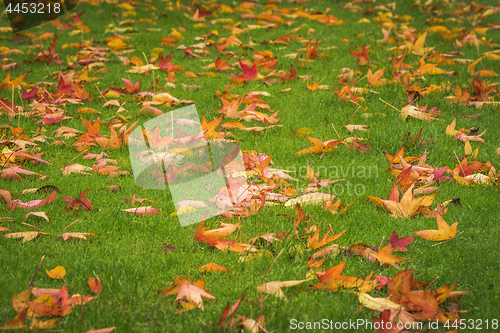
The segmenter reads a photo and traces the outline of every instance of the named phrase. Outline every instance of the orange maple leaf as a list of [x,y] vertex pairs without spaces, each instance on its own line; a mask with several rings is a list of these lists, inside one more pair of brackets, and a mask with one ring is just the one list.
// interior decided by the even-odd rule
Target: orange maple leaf
[[201,221],[199,225],[193,238],[198,241],[211,244],[216,245],[221,239],[230,235],[240,226],[240,222],[236,224],[225,224],[225,226],[221,228],[217,229],[207,230],[209,229],[203,226],[205,221]]
[[329,140],[324,142],[316,138],[311,137],[308,135],[307,137],[309,141],[314,145],[311,147],[306,148],[300,151],[295,153],[295,156],[297,156],[309,154],[314,153],[320,153],[324,154],[326,152],[331,152],[341,143],[346,139],[334,140]]
[[392,254],[392,249],[391,244],[389,244],[384,247],[378,250],[379,251],[375,253],[371,253],[368,255],[378,260],[381,264],[387,264],[392,266],[396,266],[397,263],[402,262],[408,261],[408,259],[402,258]]

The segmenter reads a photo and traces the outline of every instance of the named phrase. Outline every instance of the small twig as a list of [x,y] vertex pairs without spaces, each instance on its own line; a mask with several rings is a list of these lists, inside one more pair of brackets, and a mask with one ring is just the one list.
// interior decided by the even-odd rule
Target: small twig
[[400,110],[397,109],[397,108],[385,101],[380,98],[378,99],[380,100],[384,103],[390,106],[395,109],[395,110],[399,112]]
[[63,168],[67,166],[70,163],[83,154],[90,150],[90,148],[89,148],[85,150],[80,153],[75,157],[65,164]]
[[334,125],[333,124],[332,122],[331,124],[337,135],[340,140],[340,136],[337,131]]
[[108,101],[104,95],[102,93],[97,85],[95,86],[99,92],[106,102]]
[[264,174],[264,168],[262,164],[262,162],[259,156],[260,154],[258,147],[257,142],[255,142],[257,153],[258,154],[257,157],[259,161],[261,167],[262,177]]
[[119,156],[119,157],[123,163],[124,163],[127,168],[127,169],[130,173],[130,170],[128,166],[125,162],[121,156]]
[[265,278],[269,272],[270,270],[271,269],[278,258],[282,253],[284,250],[283,248],[273,261],[271,265],[266,272],[262,279],[260,284],[262,284],[264,282]]
[[462,171],[463,176],[465,177],[465,171],[464,171],[461,163],[457,156],[455,151],[453,151],[454,153],[454,155],[456,159],[459,164]]
[[134,212],[134,214],[137,212],[138,208],[140,208],[141,205],[145,202],[147,201],[146,200],[142,201],[139,205],[139,206],[138,205]]
[[429,284],[426,288],[428,288],[440,277],[438,276],[430,283]]
[[33,277],[31,281],[28,285],[28,287],[32,287],[34,282],[34,280],[41,265],[44,259],[45,255],[43,255],[40,261]]
[[382,240],[378,249],[381,249],[382,247],[382,245],[385,239],[385,236],[383,236]]
[[454,238],[450,238],[452,239],[449,239],[445,241],[432,245],[433,247],[439,245],[446,243],[452,240]]
[[152,88],[155,87],[155,83],[158,82],[159,75],[155,78],[157,79],[154,79],[153,83],[148,87],[147,91],[148,91]]
[[83,300],[83,296],[80,296],[81,300],[81,308],[80,323],[79,332],[82,333],[82,329],[83,317],[83,306],[84,302]]
[[65,232],[63,231],[65,230],[76,222],[80,220],[79,219],[75,220],[75,221],[71,223],[62,230],[61,233]]
[[44,64],[49,74],[49,78],[52,78],[52,74],[51,74],[49,69],[46,63]]
[[328,137],[321,123],[320,124],[320,125],[324,134],[325,138],[328,139]]
[[358,107],[351,115],[346,122],[345,126],[347,126],[347,125],[350,120],[361,107],[362,106],[358,106]]
[[32,227],[38,231],[40,230],[37,228],[37,227],[27,223],[23,222],[21,222],[22,224],[27,225],[31,227]]

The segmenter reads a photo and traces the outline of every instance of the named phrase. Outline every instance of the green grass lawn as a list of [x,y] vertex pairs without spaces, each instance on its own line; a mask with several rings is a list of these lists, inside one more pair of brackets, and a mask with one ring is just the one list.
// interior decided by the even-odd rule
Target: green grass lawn
[[[259,242],[257,256],[222,251],[193,239],[198,224],[180,227],[169,191],[140,189],[131,174],[121,177],[74,174],[65,177],[59,169],[74,163],[92,167],[96,160],[84,160],[72,145],[76,138],[55,138],[54,131],[63,125],[86,132],[80,117],[108,122],[119,121],[116,106],[104,107],[106,101],[116,99],[125,104],[120,116],[129,117],[127,127],[138,119],[140,124],[153,118],[140,113],[140,94],[100,95],[109,88],[124,88],[122,78],[141,83],[140,92],[168,92],[177,99],[195,100],[197,110],[209,121],[218,118],[222,100],[215,94],[233,82],[228,75],[242,73],[237,61],[252,60],[257,51],[269,51],[277,59],[276,74],[289,73],[291,64],[296,70],[298,78],[284,83],[274,75],[275,83],[253,80],[232,86],[231,93],[241,95],[254,91],[266,91],[270,96],[260,96],[280,118],[279,126],[259,132],[230,131],[242,149],[272,156],[272,167],[288,170],[300,182],[289,182],[298,193],[309,185],[305,177],[307,164],[322,178],[347,179],[329,186],[345,205],[352,203],[345,213],[333,215],[317,205],[304,205],[304,212],[313,218],[304,226],[320,225],[320,237],[332,228],[335,233],[347,230],[336,242],[343,249],[359,242],[379,248],[396,230],[400,237],[415,236],[410,232],[436,228],[436,219],[419,215],[410,218],[394,217],[368,200],[367,196],[388,198],[395,179],[384,153],[395,155],[406,142],[405,157],[427,155],[427,165],[455,169],[464,156],[465,143],[445,134],[446,127],[456,118],[457,128],[477,128],[485,142],[471,141],[472,150],[479,148],[478,155],[469,161],[490,162],[496,169],[500,169],[500,127],[498,75],[482,77],[480,70],[490,70],[500,75],[500,45],[498,1],[479,1],[466,7],[454,2],[379,1],[375,2],[284,1],[254,2],[252,6],[229,0],[224,7],[207,0],[188,4],[154,0],[150,1],[81,1],[59,25],[50,23],[15,34],[5,29],[0,30],[0,59],[4,66],[15,62],[19,65],[0,72],[0,98],[24,108],[25,113],[10,117],[0,104],[2,149],[13,149],[11,128],[22,127],[29,140],[43,133],[45,142],[37,142],[47,164],[22,162],[23,168],[48,177],[21,175],[24,180],[2,180],[0,187],[24,202],[45,198],[50,192],[22,194],[22,190],[52,185],[61,191],[54,202],[31,211],[44,211],[51,222],[32,216],[24,220],[25,209],[7,210],[7,202],[0,200],[0,226],[19,232],[36,230],[27,223],[46,234],[24,243],[18,239],[0,238],[0,327],[18,315],[11,302],[13,295],[27,289],[37,271],[32,284],[39,288],[61,288],[64,283],[71,294],[92,295],[86,279],[98,275],[104,288],[93,300],[60,319],[60,326],[47,331],[85,332],[93,328],[116,327],[116,332],[223,332],[217,324],[228,302],[233,305],[246,289],[246,295],[235,315],[253,319],[265,316],[263,327],[270,332],[298,331],[291,323],[369,321],[381,313],[361,306],[352,289],[334,291],[310,289],[318,278],[283,290],[286,298],[261,293],[255,288],[265,282],[307,279],[307,260],[315,252],[307,248],[307,238],[293,237],[271,245]],[[415,280],[432,284],[428,290],[459,282],[455,289],[471,293],[459,297],[458,316],[467,320],[466,332],[481,321],[483,332],[496,332],[500,310],[499,251],[500,198],[497,172],[491,185],[461,185],[456,182],[434,183],[440,188],[432,206],[459,197],[459,205],[450,204],[443,217],[449,225],[459,220],[457,236],[442,245],[416,237],[405,252],[394,253],[408,260],[394,268],[343,251],[326,257],[320,269],[327,270],[347,260],[343,275],[367,277],[371,273],[392,278],[400,271],[412,270]],[[56,96],[60,73],[83,73],[85,66],[73,64],[89,55],[103,63],[90,69],[87,76],[98,78],[85,84],[93,100],[57,105],[68,118],[53,124],[40,123],[47,110],[30,113],[33,101],[22,100],[22,92],[38,87]],[[438,52],[454,61],[436,66],[451,75],[416,74],[408,86],[393,80],[391,58],[399,47],[428,29],[425,47],[435,48],[420,55],[401,49],[411,73],[419,68],[419,60],[430,64]],[[229,237],[245,243],[263,233],[292,233],[294,222],[280,215],[294,216],[294,208],[276,204],[241,220],[241,230]],[[369,140],[372,149],[364,154],[341,145],[332,152],[294,156],[297,152],[311,145],[305,137],[298,138],[291,132],[307,126],[312,136],[322,141],[355,136],[343,126],[347,124],[370,125],[368,132],[357,131],[357,136]],[[217,300],[203,300],[204,309],[184,311],[174,296],[163,296],[157,292],[172,285],[178,276],[205,281],[205,287]],[[172,52],[171,62],[187,69],[176,71],[174,86],[166,86],[168,73],[157,69],[142,73],[128,73],[134,64],[123,64],[123,56],[133,62],[156,58],[160,52],[165,56]],[[482,107],[446,99],[456,94],[456,83],[472,97],[480,94],[471,87],[484,80],[492,89]],[[343,68],[353,71],[354,87],[368,89],[356,103],[336,97],[335,90],[345,86],[338,80]],[[409,103],[442,111],[437,120],[401,119],[399,110]],[[134,194],[152,201],[160,215],[137,216],[121,210],[138,206],[125,203]],[[75,198],[88,189],[93,211],[67,210],[63,195]],[[128,147],[104,150],[123,172],[131,169]],[[211,33],[203,59],[187,56],[180,45],[188,47],[203,41],[196,37]],[[234,32],[226,28],[241,21],[236,34],[242,45],[228,46],[222,55],[215,47]],[[248,14],[274,14],[283,19],[276,27],[249,29],[271,17],[249,18]],[[237,64],[227,72],[204,69],[218,58]],[[65,232],[97,233],[86,240],[58,238],[66,226],[75,221]],[[199,272],[198,267],[213,262],[228,268],[231,274]],[[346,24],[326,25],[313,17],[314,12],[332,14]],[[369,86],[366,74],[384,68],[385,84]],[[318,51],[326,55],[306,60],[306,40],[319,41]],[[49,50],[56,34],[55,52],[60,62],[47,63],[38,53]],[[44,272],[60,265],[68,271],[63,281],[52,279]],[[362,66],[349,50],[359,52],[368,44],[369,64]],[[199,5],[202,10],[214,12],[203,21],[194,21],[192,12]],[[421,144],[411,144],[401,139],[410,131],[412,138],[422,127]],[[110,37],[120,37],[127,46],[120,51],[109,46]],[[299,35],[305,40],[293,39],[287,44],[269,43],[285,35]],[[182,37],[170,46],[162,44],[175,28]],[[371,297],[388,297],[388,286],[370,292]],[[392,24],[389,41],[383,41],[382,23]],[[373,327],[362,325],[341,331],[374,332]],[[208,219],[204,225],[216,229],[222,217]],[[458,301],[445,301],[440,308],[450,312]],[[493,56],[484,57],[471,72],[468,65],[490,51]],[[313,91],[307,88],[307,81],[329,87]],[[77,113],[82,106],[98,110],[100,114]],[[1,14],[0,27],[9,27],[7,13]],[[4,150],[0,159],[6,169],[9,151]],[[433,33],[432,26],[444,26],[448,32]],[[29,71],[22,83],[8,83]],[[99,154],[103,148],[94,144],[89,152]],[[111,131],[102,124],[100,134],[109,136]],[[244,126],[269,126],[254,120]],[[156,106],[164,112],[182,107]],[[83,12],[80,26],[72,15]],[[118,184],[121,190],[113,192],[106,187]],[[20,331],[29,331],[30,317]],[[210,76],[191,75],[185,73],[214,73]],[[423,329],[414,331],[431,332],[425,321]],[[322,326],[312,331],[333,331]],[[409,90],[424,89],[411,96]],[[466,44],[474,35],[477,43]],[[224,117],[222,123],[238,120]],[[59,139],[67,144],[52,145]],[[262,75],[270,74],[258,67]]]

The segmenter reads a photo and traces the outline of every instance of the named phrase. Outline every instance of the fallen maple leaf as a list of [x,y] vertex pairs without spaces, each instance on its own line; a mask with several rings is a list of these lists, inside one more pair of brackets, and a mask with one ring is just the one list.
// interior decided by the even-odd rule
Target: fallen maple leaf
[[319,240],[319,226],[317,226],[315,234],[311,237],[310,235],[308,239],[308,243],[307,247],[310,249],[316,249],[325,245],[339,238],[345,231],[345,230],[337,234],[333,234],[332,236],[328,237],[328,235],[331,230],[331,226],[327,233],[323,236],[321,240]]
[[451,226],[437,213],[436,218],[438,230],[428,230],[411,232],[414,234],[427,240],[434,241],[441,241],[451,239],[455,236],[457,232],[457,227],[460,221],[454,222]]
[[190,308],[183,303],[184,299],[188,302],[203,310],[204,309],[202,301],[202,298],[215,299],[210,293],[203,289],[201,289],[194,285],[188,284],[189,285],[184,285],[180,287],[178,294],[175,300],[180,302],[182,306],[189,310]]
[[80,208],[81,205],[85,211],[93,210],[93,207],[89,199],[84,196],[91,190],[87,190],[80,193],[78,198],[74,199],[68,196],[63,196],[63,199],[69,204],[63,209],[66,210],[76,210]]
[[387,210],[392,213],[391,216],[396,217],[412,217],[420,213],[424,213],[433,202],[437,193],[416,198],[413,196],[413,192],[414,184],[412,184],[404,194],[400,201],[398,196],[393,199],[389,198],[389,200],[381,199],[379,200],[383,203],[383,207]]
[[27,313],[29,309],[30,308],[26,307],[19,311],[15,318],[10,321],[6,322],[5,321],[1,327],[3,330],[16,329],[21,329],[26,327],[25,323],[27,315]]
[[224,327],[225,321],[227,319],[234,315],[235,311],[236,312],[244,298],[247,290],[246,288],[242,295],[234,305],[230,308],[230,304],[228,301],[226,307],[218,322],[218,326]]
[[388,264],[394,266],[398,263],[408,261],[410,260],[403,258],[391,254],[392,250],[392,248],[390,244],[378,250],[378,252],[368,254],[372,257],[376,259],[382,264]]
[[395,251],[407,251],[409,250],[405,247],[413,242],[414,237],[405,237],[399,238],[398,233],[394,230],[387,242],[391,245],[391,248]]
[[320,153],[324,154],[326,152],[332,152],[338,145],[344,141],[344,139],[336,140],[329,140],[325,142],[322,141],[316,138],[311,137],[307,135],[308,140],[314,145],[311,147],[306,148],[300,151],[295,153],[295,156],[305,155],[307,154],[316,153]]
[[362,51],[361,53],[356,51],[350,50],[349,49],[350,54],[354,56],[358,61],[358,65],[360,66],[364,66],[368,65],[369,58],[368,49],[371,46],[369,45],[367,46],[363,46]]
[[367,293],[374,289],[378,285],[378,281],[374,279],[372,281],[373,272],[365,279],[359,278],[352,276],[346,276],[340,275],[344,269],[347,261],[345,261],[323,272],[316,273],[316,275],[320,281],[310,287],[313,289],[325,289],[334,291],[338,291],[340,288],[355,289],[362,292]]

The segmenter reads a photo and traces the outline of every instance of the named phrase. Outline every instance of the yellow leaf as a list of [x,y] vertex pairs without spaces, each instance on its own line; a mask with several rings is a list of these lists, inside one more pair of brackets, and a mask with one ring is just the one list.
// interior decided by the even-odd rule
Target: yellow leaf
[[451,33],[449,29],[443,26],[433,26],[429,28],[426,30],[430,33],[436,33],[449,34]]
[[121,39],[117,38],[113,40],[109,42],[108,42],[107,46],[114,50],[114,51],[119,50],[120,50],[124,49],[128,47],[128,45],[124,43]]
[[144,65],[143,61],[139,58],[134,56],[135,57],[131,57],[130,61],[133,65],[138,66],[142,66]]
[[317,90],[319,86],[320,85],[316,82],[312,82],[314,83],[311,85],[309,85],[309,79],[307,82],[307,88],[313,91]]
[[49,277],[53,278],[54,279],[64,279],[65,274],[66,276],[66,271],[63,266],[58,266],[53,269],[49,271],[47,269],[46,271]]
[[392,248],[390,244],[384,247],[380,249],[379,249],[377,253],[370,253],[369,256],[374,258],[378,260],[381,264],[388,264],[394,266],[395,266],[396,263],[408,261],[408,259],[402,258],[398,256],[392,254]]
[[372,297],[366,293],[360,292],[358,296],[360,303],[367,308],[372,310],[393,309],[404,309],[402,305],[398,304],[387,298],[376,298]]
[[469,139],[466,139],[465,146],[465,153],[466,155],[470,155],[472,152],[472,148],[470,144]]
[[437,221],[438,230],[428,230],[411,232],[416,235],[430,241],[441,241],[451,239],[456,235],[457,231],[458,221],[452,224],[450,227],[447,223],[439,214],[435,216]]
[[370,23],[370,20],[366,18],[362,18],[364,19],[360,19],[359,21],[356,22],[359,23]]
[[127,3],[123,2],[119,4],[116,7],[127,10],[134,10],[134,7]]

